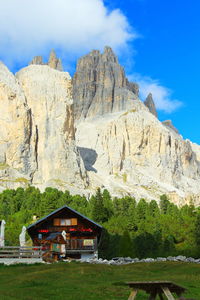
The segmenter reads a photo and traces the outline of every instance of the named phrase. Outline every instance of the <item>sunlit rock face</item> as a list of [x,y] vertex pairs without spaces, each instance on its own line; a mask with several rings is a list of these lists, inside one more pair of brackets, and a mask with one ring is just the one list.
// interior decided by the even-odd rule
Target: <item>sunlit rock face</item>
[[116,56],[110,47],[106,47],[102,55],[99,51],[95,50],[79,59],[77,65],[76,72],[73,78],[73,93],[75,116],[76,119],[82,119],[88,117],[92,117],[99,116],[114,112],[131,109],[133,101],[137,98],[138,92],[138,85],[135,83],[129,83],[125,75],[124,70],[119,64]]
[[84,167],[76,148],[74,138],[74,133],[73,104],[71,90],[71,79],[68,73],[55,70],[47,66],[37,66],[32,65],[20,71],[17,75],[19,82],[22,87],[32,114],[32,125],[36,133],[35,142],[35,147],[37,167],[33,177],[33,184],[46,185],[58,184],[63,185],[68,184],[77,185],[84,188],[84,182],[86,178]]
[[166,193],[176,203],[181,205],[192,200],[198,206],[200,202],[200,146],[183,139],[170,121],[160,122],[157,117],[157,113],[152,94],[149,95],[144,104],[139,98],[139,88],[137,84],[128,81],[123,70],[111,48],[106,47],[103,54],[96,50],[79,59],[73,81],[67,72],[63,72],[59,65],[59,60],[53,51],[47,64],[43,63],[42,57],[35,57],[31,65],[19,71],[15,77],[1,62],[0,70],[0,189],[13,188],[30,184],[38,187],[42,190],[48,186],[64,190],[68,189],[71,193],[95,193],[97,187],[107,188],[113,196],[131,195],[137,198],[158,199],[161,194]]
[[111,114],[100,118],[92,119],[87,119],[77,124],[76,140],[79,147],[92,150],[96,153],[96,157],[95,162],[91,164],[89,174],[90,181],[93,187],[101,185],[111,190],[113,194],[131,194],[138,198],[143,197],[150,199],[159,199],[159,195],[164,193],[168,194],[172,194],[177,203],[184,203],[184,199],[193,194],[198,195],[200,192],[199,182],[200,178],[200,163],[199,158],[189,142],[182,139],[182,137],[174,131],[166,127],[146,109],[142,103],[136,100],[134,109],[125,113]]
[[0,122],[1,126],[0,137],[0,174],[1,172],[0,185],[3,187],[13,187],[30,183],[43,188],[47,186],[56,186],[64,189],[70,187],[76,189],[84,188],[87,184],[87,179],[84,166],[79,154],[75,145],[74,134],[73,102],[71,92],[72,88],[71,83],[71,79],[68,73],[58,71],[44,65],[32,65],[23,69],[15,76],[9,72],[5,65],[0,65]]
[[[198,195],[200,191],[198,183],[200,176],[200,162],[194,146],[180,136],[177,130],[170,121],[161,122],[156,118],[158,117],[155,104],[151,92],[143,103],[139,100],[138,95],[139,88],[136,84],[128,82],[123,69],[119,64],[117,58],[111,49],[106,47],[102,55],[97,49],[79,59],[73,81],[73,93],[75,109],[75,116],[77,129],[76,134],[76,141],[81,150],[81,154],[86,164],[92,189],[98,186],[106,187],[115,194],[124,194],[128,193],[137,197],[158,198],[161,193],[172,194],[176,202],[192,194]],[[88,166],[89,154],[93,156],[92,164]]]
[[30,180],[36,167],[36,163],[34,155],[34,150],[31,139],[34,134],[32,130],[31,111],[27,104],[25,96],[21,87],[13,74],[8,70],[6,66],[0,63],[0,186],[9,187],[21,185],[20,181],[23,173],[24,182]]

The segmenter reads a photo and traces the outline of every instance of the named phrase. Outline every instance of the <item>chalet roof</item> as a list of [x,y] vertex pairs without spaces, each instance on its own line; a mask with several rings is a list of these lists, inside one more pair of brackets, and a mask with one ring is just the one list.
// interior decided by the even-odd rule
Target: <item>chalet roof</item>
[[59,235],[61,235],[61,233],[59,232],[55,232],[51,233],[47,238],[46,236],[46,240],[50,240],[55,238]]
[[32,224],[27,227],[27,229],[29,229],[33,227],[41,222],[55,214],[60,211],[64,209],[67,209],[71,211],[76,214],[92,223],[98,227],[102,229],[102,226],[93,221],[80,213],[66,205],[62,206],[61,208],[59,208],[48,215],[44,217]]

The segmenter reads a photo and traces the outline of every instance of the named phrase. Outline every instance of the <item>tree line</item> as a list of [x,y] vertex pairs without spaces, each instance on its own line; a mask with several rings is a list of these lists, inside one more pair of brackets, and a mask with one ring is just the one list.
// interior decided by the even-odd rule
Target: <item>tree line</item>
[[77,195],[72,195],[67,191],[63,192],[53,188],[46,188],[44,192],[34,187],[28,187],[27,189],[19,188],[15,190],[11,189],[4,190],[0,195],[0,220],[5,218],[6,224],[6,228],[5,237],[7,245],[19,245],[18,239],[22,226],[29,226],[33,221],[33,215],[41,218],[63,205],[67,205],[96,222],[102,225],[104,229],[100,243],[99,253],[102,258],[110,258],[118,256],[126,256],[142,258],[145,257],[151,257],[181,255],[196,257],[200,256],[200,208],[196,208],[192,203],[179,207],[169,201],[166,195],[161,195],[159,204],[155,200],[149,201],[142,199],[136,201],[134,197],[127,196],[119,198],[115,197],[113,198],[107,190],[101,191],[99,188],[94,196],[93,194],[88,200],[85,196]]

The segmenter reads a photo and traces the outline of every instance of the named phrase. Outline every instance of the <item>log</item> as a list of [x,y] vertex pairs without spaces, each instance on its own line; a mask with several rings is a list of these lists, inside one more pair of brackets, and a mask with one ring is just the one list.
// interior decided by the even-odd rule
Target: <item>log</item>
[[162,289],[168,300],[175,300],[175,299],[171,293],[168,287],[162,287]]
[[128,299],[129,300],[134,300],[137,294],[138,290],[132,290],[132,291]]

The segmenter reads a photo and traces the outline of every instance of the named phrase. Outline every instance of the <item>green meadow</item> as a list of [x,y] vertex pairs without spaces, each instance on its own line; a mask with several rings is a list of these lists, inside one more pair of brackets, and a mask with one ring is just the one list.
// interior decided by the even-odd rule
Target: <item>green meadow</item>
[[[145,281],[168,280],[184,287],[189,291],[183,296],[198,300],[200,299],[200,265],[191,263],[173,262],[139,263],[120,266],[106,265],[96,265],[74,262],[69,263],[61,262],[62,263],[47,264],[23,265],[16,265],[6,266],[0,265],[0,300],[38,300],[42,299],[65,300],[115,300],[113,299],[127,300],[130,292],[129,287],[123,284],[128,281]],[[136,299],[141,300],[147,298],[145,293],[139,293]]]

